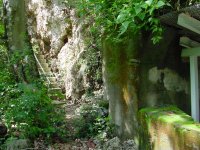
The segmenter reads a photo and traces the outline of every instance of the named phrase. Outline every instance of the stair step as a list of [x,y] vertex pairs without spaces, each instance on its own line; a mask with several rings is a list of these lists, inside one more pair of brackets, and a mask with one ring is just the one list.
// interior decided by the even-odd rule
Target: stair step
[[61,100],[65,99],[65,94],[57,93],[59,94],[49,94],[49,97],[54,100],[59,100],[57,99]]
[[54,88],[50,88],[50,90],[61,90],[61,88],[59,87],[52,87]]
[[42,58],[38,58],[39,62],[42,64],[43,63],[47,63],[46,60],[47,59]]
[[51,71],[49,67],[42,66],[42,68],[39,66],[38,65],[38,70],[43,72],[42,69],[43,67],[44,72],[46,70],[50,70],[47,72],[51,72]]
[[50,86],[49,91],[49,92],[53,93],[57,93],[58,92],[62,93],[62,89],[60,88],[51,88]]
[[36,58],[37,56],[38,60],[43,59],[45,59],[44,55],[40,54],[36,54]]
[[46,74],[46,72],[51,72],[50,68],[43,68]]
[[45,74],[41,72],[39,72],[39,74],[41,78],[45,78],[46,81],[48,77],[52,77],[54,75],[47,73],[45,73]]
[[[49,88],[60,88],[59,84],[56,82],[51,82],[49,86]],[[45,84],[48,85],[49,84],[45,78]]]
[[54,83],[55,82],[57,82],[55,77],[47,77],[50,81]]
[[55,88],[59,87],[58,83],[56,82],[52,83],[50,85],[51,88]]
[[65,103],[67,102],[54,100],[53,99],[52,104],[57,105],[62,105],[67,104]]
[[40,76],[51,77],[53,77],[54,76],[52,72],[45,72],[45,75],[43,72],[39,72]]
[[46,63],[41,63],[41,65],[43,68],[47,68],[50,69],[49,65]]
[[[48,90],[48,94],[50,98],[54,100],[52,103],[56,105],[61,105],[66,103],[67,102],[59,101],[54,101],[57,100],[61,100],[65,99],[65,94],[62,93],[62,89],[60,88],[58,82],[60,81],[57,81],[57,77],[52,73],[51,69],[46,60],[44,56],[41,52],[38,52],[36,55],[37,58],[39,62],[38,61],[37,67],[38,65],[38,70],[41,77],[42,78],[44,79],[45,83],[48,87],[49,88]],[[49,80],[50,82],[50,83],[48,82]]]
[[49,67],[47,68],[43,67],[43,69],[43,70],[41,68],[38,68],[39,72],[43,73],[43,71],[44,69],[45,74],[46,73],[52,72],[51,71]]

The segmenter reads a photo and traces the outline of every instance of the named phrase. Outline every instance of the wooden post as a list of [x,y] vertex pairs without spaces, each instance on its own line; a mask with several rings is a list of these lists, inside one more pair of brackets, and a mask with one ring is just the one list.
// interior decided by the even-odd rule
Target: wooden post
[[196,56],[190,56],[190,72],[191,88],[191,114],[193,118],[195,121],[199,121],[199,89],[198,72],[198,57]]

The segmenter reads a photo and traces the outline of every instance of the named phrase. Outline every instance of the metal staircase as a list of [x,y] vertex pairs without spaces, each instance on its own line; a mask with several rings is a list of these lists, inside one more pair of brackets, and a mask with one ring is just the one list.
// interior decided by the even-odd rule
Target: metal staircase
[[53,103],[56,104],[62,104],[64,103],[60,101],[65,99],[65,95],[62,93],[62,89],[60,88],[58,83],[59,83],[58,79],[57,78],[52,72],[43,54],[42,53],[37,51],[38,52],[34,52],[34,56],[36,60],[39,74],[40,74],[40,77],[44,80],[46,85],[47,85],[48,89],[48,93],[50,97],[51,98],[53,99]]

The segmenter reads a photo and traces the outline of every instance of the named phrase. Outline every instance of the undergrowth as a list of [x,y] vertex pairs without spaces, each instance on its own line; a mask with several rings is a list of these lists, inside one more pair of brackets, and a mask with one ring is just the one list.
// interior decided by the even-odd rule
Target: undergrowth
[[85,105],[83,105],[80,109],[78,113],[79,115],[79,117],[75,118],[74,123],[73,121],[75,133],[74,135],[74,139],[85,138],[95,138],[101,141],[105,141],[105,140],[115,136],[116,135],[115,130],[116,129],[114,124],[112,122],[109,115],[108,114],[108,105],[101,105],[102,103],[101,104]]
[[53,138],[58,138],[62,140],[64,139],[64,136],[67,136],[67,131],[65,130],[66,122],[64,122],[64,112],[60,109],[56,109],[56,107],[52,104],[52,100],[48,97],[47,92],[47,88],[38,82],[39,83],[27,84],[18,84],[5,86],[0,89],[1,97],[0,105],[1,107],[1,121],[5,123],[6,127],[8,128],[8,132],[7,137],[16,137],[22,139],[29,139],[34,140],[40,137],[40,138],[44,139],[48,142],[52,142]]
[[[28,139],[32,142],[37,139],[45,139],[46,142],[52,142],[55,140],[65,141],[67,135],[66,124],[63,111],[52,104],[52,101],[48,95],[47,87],[42,83],[44,82],[40,80],[30,83],[20,83],[16,82],[15,77],[13,73],[13,65],[9,58],[8,51],[6,45],[4,34],[4,27],[2,22],[0,20],[0,83],[0,125],[7,127],[7,135],[0,135],[0,149],[4,149],[3,145],[12,141],[11,139]],[[2,129],[0,126],[0,132]]]

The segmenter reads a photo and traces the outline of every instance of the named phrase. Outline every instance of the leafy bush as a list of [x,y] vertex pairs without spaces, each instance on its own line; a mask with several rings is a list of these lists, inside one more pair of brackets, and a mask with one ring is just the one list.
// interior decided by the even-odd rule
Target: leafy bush
[[[83,108],[80,108],[80,117],[75,120],[74,119],[75,133],[75,138],[85,138],[96,137],[102,140],[106,138],[113,137],[115,133],[115,127],[112,123],[109,116],[108,117],[108,112],[106,108],[105,107],[101,107],[98,105],[93,104],[92,106],[90,105],[86,105],[81,107]],[[106,106],[108,105],[103,105]]]
[[47,95],[47,89],[41,84],[43,83],[39,83],[35,84],[19,84],[17,88],[15,88],[15,93],[19,96],[9,99],[7,105],[4,105],[4,115],[5,115],[4,119],[9,130],[10,134],[13,134],[23,138],[29,138],[33,139],[38,137],[41,136],[46,138],[50,138],[55,135],[57,131],[58,131],[56,127],[57,127],[62,123],[64,119],[64,115],[63,115],[57,110],[55,108],[51,102],[52,101]]
[[[52,104],[52,100],[48,96],[47,89],[41,81],[37,81],[31,84],[22,84],[16,83],[13,73],[12,66],[12,62],[16,62],[23,54],[16,53],[15,57],[9,59],[8,53],[4,39],[4,26],[1,19],[0,22],[0,58],[1,56],[0,63],[0,123],[6,124],[8,131],[8,135],[1,140],[0,141],[4,141],[10,137],[15,136],[19,138],[27,138],[34,139],[39,137],[51,139],[51,137],[59,137],[59,139],[67,135],[65,128],[66,123],[64,121],[64,113],[62,113],[60,109],[57,110],[55,106]],[[2,4],[2,0],[0,0],[0,4]],[[22,52],[26,54],[26,51]]]

